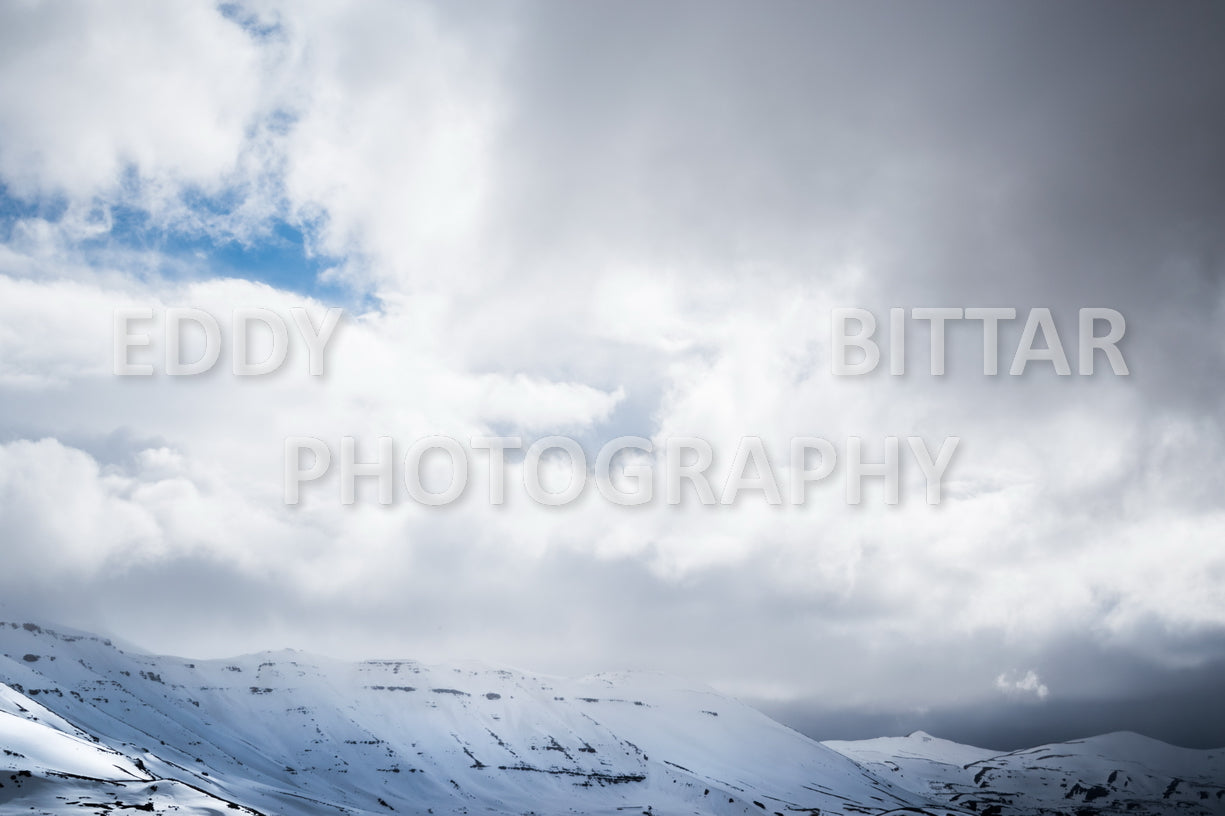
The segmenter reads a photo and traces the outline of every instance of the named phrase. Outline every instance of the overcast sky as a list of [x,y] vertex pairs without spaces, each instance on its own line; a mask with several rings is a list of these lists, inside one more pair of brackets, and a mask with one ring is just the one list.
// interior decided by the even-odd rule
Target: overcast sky
[[[1001,747],[1128,727],[1189,745],[1225,744],[1215,696],[1225,664],[1225,253],[1225,8],[1210,3],[417,4],[371,3],[3,3],[0,21],[0,612],[114,633],[151,650],[206,657],[287,645],[345,657],[475,658],[556,674],[627,668],[666,671],[739,695],[817,737],[868,737],[918,728]],[[905,470],[902,504],[887,507],[875,485],[859,507],[844,503],[842,466],[799,507],[771,507],[749,494],[730,507],[615,507],[589,492],[568,508],[538,507],[508,482],[508,504],[490,508],[478,483],[453,506],[340,504],[332,481],[290,508],[282,500],[283,438],[355,436],[371,456],[375,438],[517,434],[528,440],[568,433],[592,450],[617,435],[708,438],[722,468],[745,435],[783,456],[792,436],[861,437],[875,459],[886,436],[961,437],[940,506],[926,505],[915,469]],[[946,376],[927,374],[925,324],[910,325],[908,375],[831,376],[830,309],[932,306],[1051,308],[1075,372],[1077,309],[1108,306],[1125,315],[1127,376],[1060,377],[1038,364],[1021,376],[982,376],[980,329],[950,326]],[[308,377],[300,353],[278,375],[124,378],[112,375],[113,308],[195,306],[227,318],[235,307],[346,309],[322,378]],[[1019,320],[1000,329],[1003,370],[1021,335]]]

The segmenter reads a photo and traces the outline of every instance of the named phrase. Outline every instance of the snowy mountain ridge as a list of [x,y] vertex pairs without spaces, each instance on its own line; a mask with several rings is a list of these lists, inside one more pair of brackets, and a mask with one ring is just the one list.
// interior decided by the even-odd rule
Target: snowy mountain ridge
[[166,813],[354,814],[750,814],[993,814],[1225,813],[1225,752],[1188,751],[1133,735],[1114,735],[1005,755],[919,735],[852,743],[818,743],[711,689],[694,689],[661,675],[607,674],[569,681],[470,664],[437,667],[397,659],[347,663],[286,651],[223,660],[195,661],[127,651],[93,635],[26,623],[2,623],[0,641],[0,813],[117,813],[127,809]]
[[961,745],[918,732],[909,736],[849,742],[830,741],[823,743],[911,791],[939,797],[948,804],[984,814],[1070,814],[1077,816],[1104,814],[1225,813],[1225,750],[1203,751],[1180,748],[1129,731],[1004,753]]

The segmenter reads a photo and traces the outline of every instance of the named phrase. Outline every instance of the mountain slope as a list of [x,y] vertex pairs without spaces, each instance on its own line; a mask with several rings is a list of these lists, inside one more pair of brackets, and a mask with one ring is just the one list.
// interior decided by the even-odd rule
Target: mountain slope
[[928,799],[883,781],[847,758],[714,691],[685,689],[667,678],[653,675],[602,675],[582,680],[553,680],[479,666],[428,667],[407,660],[348,664],[284,652],[219,661],[192,661],[125,652],[103,639],[28,625],[0,626],[0,676],[15,690],[43,704],[160,778],[179,779],[218,797],[271,813],[576,813],[659,812],[726,814],[863,813],[924,804]]
[[141,763],[91,740],[90,736],[41,705],[5,685],[0,685],[0,812],[43,814],[76,813],[108,813],[124,809],[182,813],[192,816],[240,812],[246,810],[180,782],[154,778]]

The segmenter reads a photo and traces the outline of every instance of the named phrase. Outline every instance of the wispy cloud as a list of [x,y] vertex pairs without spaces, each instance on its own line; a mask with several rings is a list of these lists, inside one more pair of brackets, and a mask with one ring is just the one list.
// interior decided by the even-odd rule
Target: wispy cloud
[[1000,674],[995,681],[996,687],[1006,695],[1013,696],[1028,697],[1043,701],[1051,694],[1048,686],[1042,682],[1036,671],[1028,670],[1022,676],[1018,673],[1006,674]]

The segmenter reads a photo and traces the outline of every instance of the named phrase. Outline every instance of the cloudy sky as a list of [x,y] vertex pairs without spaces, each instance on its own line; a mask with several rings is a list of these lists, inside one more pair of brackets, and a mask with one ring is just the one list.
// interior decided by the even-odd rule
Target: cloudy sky
[[[1000,747],[1129,727],[1189,745],[1225,744],[1225,721],[1214,693],[1225,674],[1225,152],[1225,10],[1206,3],[851,4],[253,3],[3,3],[0,24],[0,612],[112,633],[152,650],[206,657],[287,645],[345,657],[476,658],[560,675],[623,668],[671,672],[737,695],[821,739],[925,730]],[[541,507],[523,495],[512,456],[505,506],[489,506],[479,479],[451,506],[379,505],[372,489],[342,507],[334,477],[306,487],[298,507],[284,505],[282,448],[286,436],[355,437],[365,459],[385,435],[403,449],[429,435],[571,435],[592,452],[617,436],[710,439],[718,472],[748,435],[784,462],[792,437],[862,438],[870,459],[882,456],[885,436],[961,437],[940,505],[929,506],[904,444],[902,502],[890,507],[874,483],[858,507],[844,502],[844,462],[798,506],[774,507],[750,492],[730,506],[611,506],[592,489],[566,508]],[[1125,315],[1128,375],[1060,376],[1035,363],[1021,376],[983,376],[981,328],[950,323],[946,375],[928,374],[926,323],[909,324],[907,375],[832,376],[830,312],[833,308],[956,307],[1050,308],[1075,372],[1077,309],[1107,306]],[[300,347],[277,375],[235,378],[225,362],[202,377],[114,377],[113,309],[197,307],[219,316],[227,345],[234,308],[345,310],[322,377],[309,377]],[[1000,327],[1002,369],[1021,338],[1021,319]]]

